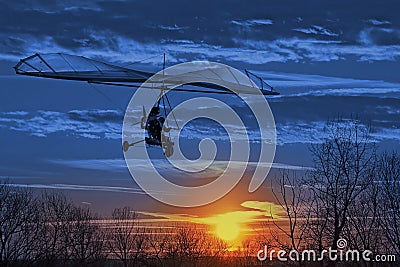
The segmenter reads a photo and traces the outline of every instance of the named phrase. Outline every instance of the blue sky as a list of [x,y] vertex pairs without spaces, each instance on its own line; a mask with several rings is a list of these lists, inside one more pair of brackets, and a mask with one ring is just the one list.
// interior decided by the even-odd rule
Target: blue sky
[[[299,1],[213,1],[175,1],[171,3],[158,1],[0,1],[0,131],[1,135],[0,176],[10,178],[14,182],[48,188],[60,188],[71,193],[78,202],[90,202],[99,210],[124,203],[129,204],[139,199],[138,209],[154,209],[156,202],[145,196],[136,187],[123,163],[120,135],[124,111],[133,92],[127,88],[118,88],[67,81],[58,81],[16,76],[11,68],[22,58],[37,52],[41,53],[60,52],[85,56],[121,65],[147,59],[130,67],[158,71],[162,66],[162,53],[167,53],[167,65],[194,60],[209,60],[231,65],[241,70],[247,68],[265,78],[281,95],[267,98],[276,120],[278,144],[275,167],[312,166],[307,148],[310,143],[322,141],[325,121],[339,116],[346,117],[357,116],[373,128],[372,138],[383,148],[400,149],[400,79],[398,75],[400,52],[400,19],[397,13],[400,4],[395,1],[313,1],[303,3]],[[212,129],[206,123],[197,125],[190,125],[185,133],[188,145],[205,135],[217,135],[221,129]],[[240,108],[233,98],[226,97],[227,102]],[[258,199],[266,192],[260,192],[250,198]],[[174,102],[188,96],[174,96]],[[106,204],[101,199],[109,193]],[[228,203],[229,197],[218,205]]]

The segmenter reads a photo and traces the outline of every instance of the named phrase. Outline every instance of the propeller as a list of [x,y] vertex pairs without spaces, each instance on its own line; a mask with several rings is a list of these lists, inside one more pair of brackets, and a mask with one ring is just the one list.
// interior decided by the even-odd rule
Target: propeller
[[144,106],[142,108],[143,116],[140,121],[133,123],[132,126],[134,126],[140,124],[141,124],[141,128],[144,129],[145,129],[147,120],[147,117],[146,112]]
[[146,140],[143,140],[145,139],[134,142],[130,143],[128,141],[124,141],[122,147],[124,152],[127,152],[129,148],[129,147],[134,146],[134,145],[142,142]]
[[141,119],[141,128],[144,129],[146,128],[147,117],[146,113],[145,108],[146,107],[142,106],[143,117]]

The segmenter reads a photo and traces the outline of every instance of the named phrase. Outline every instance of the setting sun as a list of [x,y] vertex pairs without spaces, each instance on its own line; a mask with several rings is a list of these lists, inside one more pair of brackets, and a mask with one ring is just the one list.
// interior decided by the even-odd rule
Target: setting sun
[[237,223],[233,223],[226,220],[227,221],[222,220],[222,221],[216,224],[215,234],[220,238],[226,241],[230,241],[234,240],[238,237],[240,232],[240,228],[238,224]]
[[231,212],[220,214],[214,215],[216,216],[209,217],[205,220],[208,224],[213,226],[215,236],[225,241],[233,241],[237,242],[242,234],[246,231],[246,223],[249,221],[248,214],[238,211]]

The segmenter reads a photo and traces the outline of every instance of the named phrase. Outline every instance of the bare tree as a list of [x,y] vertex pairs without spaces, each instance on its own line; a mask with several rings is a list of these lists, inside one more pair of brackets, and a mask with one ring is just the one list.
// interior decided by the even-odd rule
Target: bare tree
[[147,239],[149,252],[150,262],[154,263],[158,266],[206,266],[215,267],[221,265],[228,248],[228,244],[224,241],[212,235],[207,227],[193,224],[179,224],[171,226],[155,227],[150,227],[147,233]]
[[190,262],[192,266],[196,265],[200,257],[205,254],[206,249],[205,244],[206,239],[204,231],[200,229],[196,228],[196,226],[187,224],[188,225],[180,225],[176,227],[176,231],[174,237],[174,241],[169,244],[169,248],[168,252],[169,256],[176,259],[179,267]]
[[[319,241],[319,247],[323,244],[337,250],[337,242],[342,236],[350,215],[350,210],[357,200],[357,199],[368,187],[373,181],[376,162],[375,145],[369,140],[369,128],[362,125],[356,120],[338,120],[327,124],[327,137],[323,143],[311,146],[311,151],[314,157],[315,169],[309,172],[308,176],[304,182],[311,191],[311,195],[313,199],[311,203],[318,205],[315,213],[310,216],[319,220],[317,230],[311,233],[320,234],[312,239]],[[331,262],[330,265],[335,265],[335,262]]]
[[150,252],[150,259],[154,259],[157,261],[158,265],[163,267],[167,265],[166,258],[165,256],[167,252],[168,247],[168,243],[172,241],[171,234],[169,231],[169,228],[163,228],[150,226],[146,236],[147,242],[149,246]]
[[206,253],[203,257],[202,266],[207,266],[212,267],[219,266],[223,264],[223,261],[228,250],[229,246],[227,242],[214,236],[210,234],[207,234],[207,240],[208,240],[206,245],[207,249]]
[[[208,234],[207,229],[201,226],[193,224],[178,224],[180,225],[175,225],[171,232],[166,232],[164,237],[159,236],[164,244],[165,241],[165,248],[163,244],[163,250],[165,251],[163,259],[163,266],[201,266],[201,262],[206,265],[216,263],[218,257],[222,256],[228,247],[224,245],[224,242],[218,242]],[[154,247],[151,242],[149,246]],[[215,245],[215,247],[211,246]]]
[[363,192],[359,196],[349,208],[348,224],[346,228],[346,236],[349,240],[351,246],[361,251],[366,250],[370,250],[374,252],[378,252],[382,232],[379,223],[379,196],[380,192],[377,183],[371,183],[369,187]]
[[65,195],[58,193],[49,193],[47,192],[42,195],[40,207],[40,213],[44,221],[44,230],[41,237],[44,251],[43,259],[46,265],[51,265],[58,261],[66,261],[70,259],[70,249],[72,241],[69,237],[70,235],[69,231],[73,229],[73,218],[72,218],[74,207],[73,203]]
[[[381,191],[377,183],[371,183],[366,190],[361,193],[354,202],[350,205],[348,213],[348,222],[343,230],[343,234],[346,238],[348,242],[348,246],[359,251],[369,250],[376,254],[380,253],[384,242],[383,238],[384,234],[381,225],[379,222],[379,207],[380,209],[379,200]],[[372,263],[364,262],[363,260],[357,264],[361,264],[367,266],[372,266]]]
[[[274,225],[278,232],[274,231],[271,233],[279,246],[285,249],[299,251],[304,245],[304,236],[309,224],[309,216],[310,214],[306,208],[305,201],[305,189],[300,184],[300,179],[294,171],[291,176],[288,170],[283,170],[278,181],[278,190],[274,189],[274,185],[272,185],[272,192],[276,201],[285,213],[288,223],[288,227],[282,225],[277,222],[274,217],[275,215],[271,213],[271,218]],[[279,238],[282,233],[284,238]]]
[[325,200],[321,199],[317,197],[315,191],[311,190],[308,194],[306,201],[306,207],[309,218],[308,227],[305,234],[307,246],[308,248],[313,249],[321,253],[327,244],[325,243],[327,242],[325,234],[327,230],[328,224],[330,219],[328,215],[330,212],[330,206],[326,205]]
[[238,247],[235,254],[235,265],[241,267],[247,267],[254,266],[259,263],[258,259],[254,256],[258,254],[256,253],[259,249],[257,240],[251,239],[246,239],[241,242],[241,246]]
[[[26,206],[26,214],[25,221],[22,225],[21,230],[19,237],[14,239],[15,241],[14,246],[18,248],[21,252],[18,260],[23,264],[31,265],[38,262],[42,260],[45,253],[45,242],[40,238],[46,230],[44,226],[46,223],[40,211],[40,201],[34,197],[31,199],[31,203]],[[25,197],[29,196],[30,192],[27,188],[22,190],[28,190],[28,195],[25,195]]]
[[97,217],[91,214],[89,209],[78,207],[74,207],[71,218],[73,219],[69,224],[71,227],[67,229],[67,237],[66,243],[71,244],[68,249],[71,254],[71,259],[76,262],[81,266],[87,265],[89,263],[104,260],[105,256],[103,252],[103,244],[105,240],[104,234],[98,224],[96,223]]
[[2,182],[0,185],[0,266],[7,266],[14,265],[18,262],[24,262],[36,260],[39,256],[40,252],[38,251],[39,247],[37,245],[37,235],[39,228],[39,217],[37,216],[36,201],[31,192],[31,191],[26,188],[18,188],[13,186],[6,182]]
[[108,238],[108,247],[111,253],[115,256],[122,262],[125,267],[127,267],[131,261],[135,264],[141,257],[144,253],[145,245],[145,234],[140,227],[138,227],[136,219],[136,213],[132,211],[129,207],[115,209],[112,214],[112,224],[109,229]]
[[393,251],[398,255],[400,255],[400,156],[396,153],[384,153],[379,160],[379,165],[377,175],[380,180],[378,181],[382,188],[382,193],[380,201],[380,221],[389,244],[390,244],[389,250]]

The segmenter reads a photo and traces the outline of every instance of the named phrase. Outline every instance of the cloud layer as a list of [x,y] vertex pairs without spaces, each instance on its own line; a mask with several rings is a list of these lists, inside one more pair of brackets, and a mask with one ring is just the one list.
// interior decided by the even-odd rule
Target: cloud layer
[[[217,60],[229,63],[235,62],[257,65],[273,62],[293,62],[376,61],[397,61],[400,55],[400,23],[393,5],[370,3],[366,5],[360,2],[360,7],[354,2],[350,5],[344,3],[335,5],[314,0],[311,4],[312,10],[306,5],[294,2],[290,6],[279,4],[269,5],[266,12],[259,12],[265,9],[265,3],[246,5],[224,1],[217,3],[209,1],[188,4],[182,0],[169,4],[159,1],[153,4],[124,1],[101,1],[91,0],[84,3],[69,1],[64,3],[34,2],[17,3],[3,2],[0,14],[0,58],[6,60],[14,60],[35,52],[60,52],[85,55],[116,62],[133,62],[166,52],[170,63],[199,59]],[[153,64],[162,64],[162,56],[149,62]],[[160,10],[168,10],[167,16]],[[156,12],[154,5],[158,7]]]

